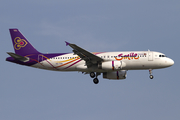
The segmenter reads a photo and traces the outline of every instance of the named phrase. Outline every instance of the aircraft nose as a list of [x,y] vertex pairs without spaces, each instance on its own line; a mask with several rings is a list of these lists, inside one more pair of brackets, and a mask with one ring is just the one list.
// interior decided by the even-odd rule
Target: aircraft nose
[[174,62],[171,58],[170,64],[171,62],[171,65],[174,65]]
[[174,65],[174,61],[171,59],[169,59],[168,62],[169,66],[170,66]]

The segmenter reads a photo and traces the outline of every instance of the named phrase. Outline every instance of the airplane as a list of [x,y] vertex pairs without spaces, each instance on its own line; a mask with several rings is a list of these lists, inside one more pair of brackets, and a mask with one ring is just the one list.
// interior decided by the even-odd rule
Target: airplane
[[155,78],[152,74],[152,69],[157,69],[169,67],[173,65],[174,61],[166,56],[165,54],[158,52],[147,50],[149,51],[127,51],[121,52],[123,51],[113,52],[90,52],[76,45],[65,41],[66,45],[66,46],[70,46],[73,50],[72,49],[73,53],[58,53],[48,54],[50,53],[45,54],[38,51],[33,47],[30,43],[21,33],[18,29],[9,29],[10,32],[15,53],[11,52],[7,52],[11,57],[6,58],[6,61],[12,62],[14,63],[31,67],[43,69],[57,71],[76,71],[81,72],[85,74],[89,74],[91,78],[95,78],[93,80],[94,84],[98,84],[99,82],[98,78],[97,77],[102,74],[104,79],[115,80],[121,80],[126,79],[128,70],[149,70],[150,78],[151,79]]

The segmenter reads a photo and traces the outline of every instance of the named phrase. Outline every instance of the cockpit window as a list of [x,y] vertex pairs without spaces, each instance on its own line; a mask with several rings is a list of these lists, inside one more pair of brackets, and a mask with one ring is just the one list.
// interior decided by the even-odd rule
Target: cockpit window
[[167,57],[164,55],[159,55],[159,57]]

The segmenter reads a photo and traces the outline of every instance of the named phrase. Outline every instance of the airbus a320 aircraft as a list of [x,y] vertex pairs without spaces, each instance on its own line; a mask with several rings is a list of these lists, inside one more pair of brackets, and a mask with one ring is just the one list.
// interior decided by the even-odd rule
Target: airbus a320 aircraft
[[121,52],[123,51],[115,52],[89,52],[75,44],[73,44],[66,42],[66,46],[70,46],[73,50],[72,49],[73,53],[65,53],[47,54],[41,53],[36,50],[20,32],[18,29],[10,29],[10,32],[12,40],[15,53],[9,52],[7,52],[11,57],[6,58],[6,61],[37,68],[56,71],[79,71],[84,73],[85,74],[89,74],[91,78],[94,78],[93,81],[96,84],[100,83],[97,77],[102,73],[104,78],[106,79],[121,80],[126,78],[127,70],[149,70],[150,78],[151,79],[153,79],[152,71],[153,69],[157,69],[169,67],[173,65],[174,61],[171,59],[165,56],[165,54],[159,52],[149,51],[133,51]]

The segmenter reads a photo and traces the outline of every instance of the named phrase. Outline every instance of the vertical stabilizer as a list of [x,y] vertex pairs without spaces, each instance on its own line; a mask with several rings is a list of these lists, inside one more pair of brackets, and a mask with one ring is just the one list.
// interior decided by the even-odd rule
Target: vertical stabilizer
[[16,54],[24,56],[24,55],[35,54],[39,54],[39,53],[28,41],[20,32],[18,29],[9,29],[11,36],[13,44],[14,49]]

